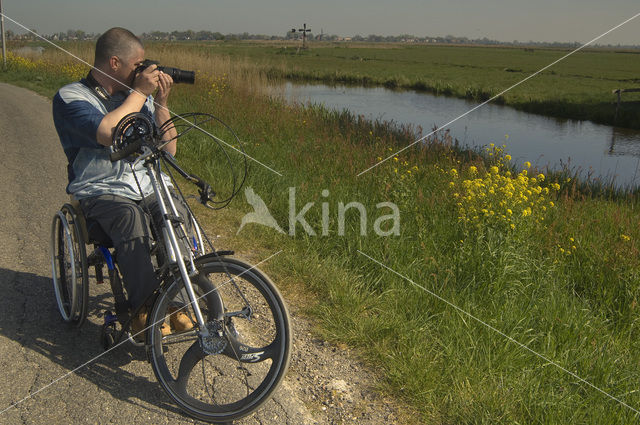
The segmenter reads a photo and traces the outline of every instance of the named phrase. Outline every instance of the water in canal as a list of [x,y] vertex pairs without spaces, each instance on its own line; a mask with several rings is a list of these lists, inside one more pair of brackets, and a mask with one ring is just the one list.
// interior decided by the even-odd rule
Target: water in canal
[[[487,104],[444,128],[463,145],[475,146],[507,144],[506,150],[519,165],[527,161],[541,168],[559,169],[562,164],[569,164],[571,170],[610,182],[612,178],[620,188],[640,185],[640,131],[619,128],[582,121],[559,119],[518,111],[512,108],[499,105]],[[392,120],[398,123],[422,126],[425,134],[463,114],[476,106],[476,102],[409,91],[395,91],[383,88],[370,88],[320,85],[302,85],[287,83],[275,90],[289,101],[320,103],[331,109],[347,109],[356,114],[361,114],[371,119]]]

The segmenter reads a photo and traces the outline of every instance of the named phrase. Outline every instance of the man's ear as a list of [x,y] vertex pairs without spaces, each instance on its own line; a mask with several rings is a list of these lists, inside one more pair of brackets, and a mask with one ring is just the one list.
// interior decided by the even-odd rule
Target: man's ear
[[115,71],[118,70],[121,65],[121,63],[120,59],[116,56],[111,56],[109,60],[109,64],[111,69]]

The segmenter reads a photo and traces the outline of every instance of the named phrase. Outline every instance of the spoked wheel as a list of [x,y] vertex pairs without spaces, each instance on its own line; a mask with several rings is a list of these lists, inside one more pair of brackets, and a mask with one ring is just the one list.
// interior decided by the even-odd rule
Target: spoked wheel
[[212,422],[233,421],[252,412],[268,399],[284,377],[289,364],[291,341],[290,321],[287,309],[276,287],[261,271],[239,260],[211,255],[197,259],[198,275],[192,279],[194,289],[200,298],[199,303],[210,334],[208,338],[198,337],[195,330],[197,326],[191,308],[182,309],[192,317],[194,329],[190,331],[176,332],[163,337],[161,331],[162,322],[172,323],[167,316],[176,309],[189,305],[181,280],[175,282],[156,300],[150,319],[153,324],[150,334],[152,367],[158,380],[169,395],[186,413],[201,420]]
[[81,237],[75,210],[72,205],[66,204],[55,215],[52,223],[51,250],[52,276],[57,304],[61,315],[64,321],[81,326],[87,316],[88,300],[88,271],[84,239]]

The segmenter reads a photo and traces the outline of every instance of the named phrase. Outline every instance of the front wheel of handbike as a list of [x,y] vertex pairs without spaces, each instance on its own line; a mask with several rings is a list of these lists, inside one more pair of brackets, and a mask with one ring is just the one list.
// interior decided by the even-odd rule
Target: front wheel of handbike
[[[150,356],[154,373],[165,391],[188,415],[209,422],[226,422],[238,419],[251,413],[269,399],[284,377],[290,360],[291,338],[290,320],[286,306],[277,288],[260,270],[237,259],[208,255],[199,258],[196,262],[199,273],[192,281],[210,337],[200,339],[195,333],[197,326],[181,278],[174,282],[158,296],[149,319],[153,325],[149,333],[151,351]],[[185,312],[192,320],[194,330],[190,331],[169,316],[177,311]],[[163,323],[171,325],[172,333],[163,337],[161,329]],[[183,324],[186,318],[181,316]]]

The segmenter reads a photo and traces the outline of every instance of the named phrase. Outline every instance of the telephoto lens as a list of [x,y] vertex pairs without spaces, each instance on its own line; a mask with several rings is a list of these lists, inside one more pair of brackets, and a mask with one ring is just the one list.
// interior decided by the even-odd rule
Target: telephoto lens
[[176,83],[180,83],[195,84],[195,72],[193,71],[182,70],[177,68],[160,66],[159,65],[158,69],[163,72],[171,76],[175,84]]
[[180,83],[195,84],[195,71],[189,71],[171,67],[159,66],[159,62],[147,59],[136,69],[136,72],[141,72],[149,66],[154,64],[158,65],[157,69],[171,76],[175,84],[176,83]]

